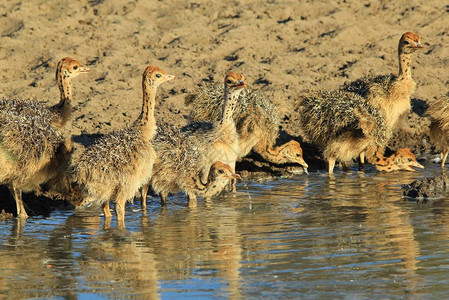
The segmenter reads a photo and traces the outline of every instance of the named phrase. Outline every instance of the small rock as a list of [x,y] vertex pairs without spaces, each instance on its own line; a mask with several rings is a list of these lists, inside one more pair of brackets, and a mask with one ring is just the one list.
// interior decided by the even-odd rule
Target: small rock
[[410,184],[404,185],[402,187],[404,196],[416,199],[435,198],[440,198],[445,197],[448,187],[449,183],[449,179],[444,173],[438,176],[416,180]]

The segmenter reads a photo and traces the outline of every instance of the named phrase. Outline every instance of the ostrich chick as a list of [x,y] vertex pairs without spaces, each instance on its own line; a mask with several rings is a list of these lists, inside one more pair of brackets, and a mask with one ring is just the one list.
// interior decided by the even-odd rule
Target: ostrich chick
[[[195,207],[197,192],[191,182],[192,176],[200,176],[201,183],[206,183],[210,168],[213,163],[220,161],[230,166],[233,172],[235,168],[235,163],[238,156],[238,137],[232,115],[237,103],[238,96],[246,85],[244,76],[234,72],[229,72],[225,78],[225,89],[221,120],[212,123],[202,122],[196,122],[179,129],[175,129],[169,125],[160,129],[155,139],[155,145],[158,157],[154,167],[153,177],[151,179],[151,185],[155,193],[160,194],[163,204],[166,200],[166,196],[170,193],[181,191],[187,194],[189,207]],[[213,189],[219,192],[224,188],[229,180],[225,180],[216,183]],[[145,201],[145,197],[148,187],[143,187],[144,193],[142,201]],[[209,193],[207,190],[213,187],[207,187],[204,193]]]
[[434,145],[437,151],[440,151],[441,162],[440,165],[442,170],[444,170],[444,166],[449,150],[449,93],[442,97],[429,103],[429,107],[426,113],[431,117],[430,136],[430,140]]
[[[42,102],[26,100],[13,100],[5,99],[0,102],[0,163],[3,167],[0,173],[0,183],[8,185],[15,198],[18,216],[24,219],[28,216],[22,200],[22,191],[31,191],[39,189],[40,185],[51,180],[57,180],[65,170],[70,150],[63,135],[54,127],[53,114]],[[71,97],[71,79],[90,70],[81,66],[76,60],[65,58],[59,62],[56,74],[57,79],[65,74],[63,79],[57,81],[61,90],[69,91]]]
[[[240,176],[234,173],[230,166],[219,161],[218,161],[211,165],[206,183],[202,183],[199,174],[195,177],[187,178],[185,179],[191,181],[191,186],[193,186],[195,191],[197,195],[202,197],[208,199],[218,194],[221,190],[215,188],[221,186],[223,181],[227,182],[229,180],[240,178]],[[143,187],[141,192],[142,202],[142,208],[146,210],[146,202],[147,194],[150,184],[148,184]],[[168,193],[161,193],[160,197],[161,199],[161,204],[165,206]]]
[[60,101],[56,104],[50,107],[47,107],[45,102],[41,101],[17,100],[5,100],[0,103],[0,112],[4,111],[8,111],[14,114],[21,115],[25,114],[34,115],[39,115],[41,119],[46,119],[54,128],[62,128],[70,120],[73,109],[71,104],[72,102],[72,87],[71,80],[81,74],[90,72],[90,69],[82,66],[79,62],[72,58],[67,57],[60,60],[58,63],[56,71],[56,79],[60,93]]
[[[280,123],[278,111],[271,101],[251,89],[248,89],[240,94],[233,116],[239,139],[238,158],[244,158],[252,149],[267,161],[278,164],[296,163],[302,166],[305,170],[309,167],[304,160],[302,150],[299,143],[292,140],[281,146],[274,147],[279,133],[279,125]],[[186,97],[186,104],[192,104],[191,117],[192,121],[197,122],[207,121],[212,122],[219,120],[221,113],[224,91],[223,87],[216,85],[207,85]]]
[[410,97],[414,91],[416,83],[411,76],[411,58],[414,52],[425,47],[421,44],[421,39],[418,35],[411,32],[406,32],[400,38],[398,47],[399,69],[398,75],[366,76],[344,85],[343,89],[347,91],[357,93],[373,105],[384,112],[386,119],[386,125],[389,131],[388,135],[391,137],[392,132],[398,125],[400,119],[411,110]]
[[209,199],[214,196],[220,193],[221,191],[219,187],[226,183],[229,180],[240,178],[240,176],[234,173],[234,172],[230,166],[219,161],[211,165],[208,176],[207,182],[204,185],[201,181],[199,177],[194,179],[196,186],[197,194],[202,197]]
[[378,109],[362,99],[361,97],[353,93],[342,91],[333,90],[331,91],[321,91],[303,92],[300,96],[299,102],[296,107],[300,117],[300,124],[306,139],[318,146],[323,153],[324,159],[327,161],[329,174],[333,173],[333,169],[336,161],[340,161],[344,164],[348,164],[355,158],[366,152],[369,156],[373,156],[380,146],[384,144],[387,137],[386,132],[385,118],[382,113]]
[[369,162],[373,163],[378,171],[390,172],[398,170],[415,171],[412,167],[423,168],[425,167],[418,163],[414,154],[410,150],[405,148],[400,148],[395,153],[388,157],[378,157],[374,159],[368,159]]
[[141,112],[139,116],[132,126],[107,134],[85,150],[79,159],[74,165],[73,172],[74,179],[81,192],[82,200],[81,205],[94,201],[102,205],[105,217],[112,217],[109,208],[109,201],[114,199],[117,218],[123,225],[126,201],[132,199],[141,186],[148,182],[152,174],[153,166],[156,156],[152,143],[156,128],[154,117],[154,111],[156,92],[159,85],[174,78],[174,75],[168,75],[162,70],[154,66],[148,66],[143,73],[142,87],[143,91],[143,100]]

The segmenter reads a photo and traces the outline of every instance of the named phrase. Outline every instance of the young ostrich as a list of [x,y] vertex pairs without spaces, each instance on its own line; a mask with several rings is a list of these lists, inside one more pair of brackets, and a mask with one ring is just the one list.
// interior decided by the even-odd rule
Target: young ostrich
[[[187,177],[183,180],[190,181],[190,186],[192,186],[194,190],[196,195],[200,196],[206,199],[210,199],[214,196],[220,193],[221,191],[218,187],[230,180],[239,178],[239,175],[235,174],[229,165],[223,163],[218,161],[211,165],[208,175],[206,183],[202,183],[199,175],[192,177]],[[147,206],[146,201],[149,185],[142,188],[141,194],[142,200],[141,204],[143,209],[145,210]],[[166,205],[166,200],[169,192],[161,192],[160,195],[162,205]],[[176,191],[177,187],[178,186],[174,186],[171,190],[172,193]],[[181,192],[178,189],[177,192]]]
[[449,152],[449,93],[444,97],[442,97],[434,101],[429,103],[429,107],[426,113],[431,117],[430,136],[431,141],[435,146],[436,150],[440,152],[441,161],[440,165],[442,170],[444,170],[445,161]]
[[82,199],[81,205],[94,201],[102,205],[105,217],[112,217],[109,207],[109,201],[114,199],[117,218],[122,224],[124,220],[126,201],[132,199],[141,186],[149,181],[153,170],[153,166],[156,156],[152,143],[156,130],[156,126],[154,118],[154,112],[156,92],[159,85],[174,78],[174,75],[168,75],[162,70],[154,66],[149,66],[144,70],[142,83],[143,93],[143,100],[141,112],[139,116],[132,126],[107,134],[85,150],[79,159],[74,165],[73,172],[74,180],[80,190]]
[[387,138],[387,130],[383,113],[368,102],[364,101],[360,96],[349,92],[334,90],[329,91],[321,91],[303,92],[300,96],[299,102],[296,107],[300,117],[300,124],[306,139],[318,146],[323,153],[324,158],[327,162],[329,174],[332,174],[336,161],[340,161],[344,164],[348,164],[355,158],[366,152],[369,157],[373,156],[378,150],[380,146],[384,145]]
[[211,165],[206,183],[204,185],[201,181],[199,177],[193,179],[195,183],[195,187],[198,195],[204,198],[209,199],[222,191],[219,188],[224,180],[224,184],[230,180],[239,178],[239,175],[235,174],[230,166],[219,161],[218,161]]
[[414,52],[425,47],[421,44],[421,39],[418,35],[411,32],[406,32],[400,38],[398,47],[399,69],[398,75],[366,76],[344,85],[343,89],[350,92],[353,92],[361,96],[374,106],[383,111],[386,119],[386,125],[389,131],[389,136],[391,136],[393,130],[396,128],[401,117],[408,113],[411,110],[410,97],[414,91],[416,84],[411,75],[411,58]]
[[68,57],[59,60],[56,71],[56,79],[60,92],[60,102],[50,107],[47,107],[45,102],[24,100],[4,100],[0,105],[0,112],[6,110],[14,114],[27,114],[38,115],[42,118],[45,118],[54,128],[62,128],[70,120],[73,109],[71,104],[72,102],[72,89],[71,80],[81,74],[89,72],[90,69],[82,66],[79,62],[72,58]]
[[395,153],[388,157],[383,157],[377,156],[376,158],[368,159],[369,162],[374,164],[374,165],[378,171],[390,172],[398,170],[404,170],[414,172],[415,170],[411,167],[423,168],[425,167],[418,163],[414,154],[410,150],[405,148],[400,148]]
[[[222,106],[222,116],[219,121],[211,123],[201,122],[193,123],[178,130],[168,126],[158,132],[155,141],[158,158],[154,166],[153,176],[150,183],[142,188],[142,201],[146,201],[146,194],[150,184],[155,192],[161,196],[161,203],[165,203],[168,193],[182,191],[187,194],[189,207],[195,207],[198,193],[191,181],[192,176],[199,176],[201,183],[205,184],[212,164],[219,161],[230,166],[233,172],[235,168],[235,163],[238,157],[238,137],[232,115],[236,107],[239,94],[246,85],[244,76],[231,71],[225,78],[225,99]],[[207,187],[203,194],[219,193],[226,185],[229,180],[224,180]],[[213,189],[213,193],[208,190]]]
[[[267,161],[278,164],[296,163],[302,166],[306,171],[308,167],[303,158],[303,153],[299,143],[293,140],[274,148],[279,132],[279,125],[280,123],[278,110],[269,100],[250,89],[246,89],[239,97],[233,116],[239,138],[238,158],[244,158],[252,149]],[[219,120],[222,106],[224,90],[221,86],[215,85],[207,85],[186,97],[186,104],[192,104],[191,117],[192,121],[197,122],[205,121],[212,122]]]
[[[0,183],[8,185],[15,198],[18,216],[24,219],[28,216],[23,203],[22,196],[23,191],[38,190],[40,185],[51,180],[57,180],[65,166],[70,151],[63,135],[54,126],[53,120],[56,115],[41,102],[25,100],[13,100],[5,99],[0,102],[0,163],[3,167],[0,173]],[[61,93],[60,104],[71,98],[71,79],[90,70],[81,66],[76,60],[65,58],[59,62],[56,74],[60,90],[68,91],[67,95]]]

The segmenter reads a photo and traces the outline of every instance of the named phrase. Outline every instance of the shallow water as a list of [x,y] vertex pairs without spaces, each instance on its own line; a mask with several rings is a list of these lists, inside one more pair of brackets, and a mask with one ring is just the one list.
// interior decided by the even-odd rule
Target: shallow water
[[54,212],[47,218],[37,217],[28,219],[24,225],[14,220],[0,222],[0,298],[144,298],[149,299],[166,298],[314,298],[382,299],[389,298],[444,298],[449,294],[449,201],[439,200],[423,203],[406,200],[401,196],[401,184],[408,183],[419,177],[439,174],[438,165],[428,164],[423,172],[383,174],[370,169],[365,173],[338,173],[330,180],[323,171],[289,178],[255,182],[244,182],[238,185],[239,193],[234,197],[229,194],[215,198],[211,203],[199,202],[198,209],[185,208],[186,198],[179,196],[171,197],[166,208],[161,208],[158,201],[149,202],[146,213],[141,211],[139,201],[127,207],[126,230],[117,229],[114,217],[110,226],[93,208],[75,213],[71,210]]

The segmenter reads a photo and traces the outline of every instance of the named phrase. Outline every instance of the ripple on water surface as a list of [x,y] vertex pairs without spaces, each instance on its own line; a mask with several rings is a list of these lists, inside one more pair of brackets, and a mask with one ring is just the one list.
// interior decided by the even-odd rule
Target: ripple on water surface
[[447,295],[449,283],[449,204],[444,200],[422,203],[404,200],[401,195],[401,184],[408,183],[421,176],[429,176],[438,172],[437,166],[429,165],[423,173],[407,173],[381,174],[368,170],[365,174],[352,172],[346,174],[338,173],[332,179],[322,172],[290,178],[240,183],[236,196],[228,194],[215,198],[210,204],[200,201],[197,209],[185,208],[186,198],[179,195],[170,197],[167,207],[161,207],[156,199],[152,199],[146,212],[142,212],[138,201],[127,207],[126,230],[118,230],[115,218],[108,225],[94,208],[75,212],[68,210],[55,211],[48,218],[38,217],[29,219],[23,224],[14,219],[0,223],[0,249],[2,260],[0,267],[0,295],[9,298],[51,297],[164,298],[187,297],[218,297],[228,298],[253,297],[286,298],[301,297],[362,298],[443,297]]

